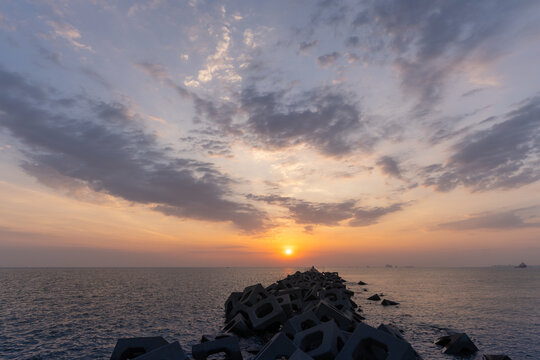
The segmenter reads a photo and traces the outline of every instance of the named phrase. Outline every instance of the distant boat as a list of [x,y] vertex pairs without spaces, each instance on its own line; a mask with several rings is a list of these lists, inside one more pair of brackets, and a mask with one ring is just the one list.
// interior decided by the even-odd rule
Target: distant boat
[[517,266],[514,267],[516,268],[525,268],[528,266],[523,262],[521,263]]

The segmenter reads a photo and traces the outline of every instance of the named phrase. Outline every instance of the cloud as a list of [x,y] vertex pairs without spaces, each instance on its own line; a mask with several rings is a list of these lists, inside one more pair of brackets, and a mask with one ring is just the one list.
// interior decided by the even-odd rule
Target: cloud
[[532,1],[515,2],[482,0],[469,2],[465,1],[423,1],[380,0],[365,3],[352,23],[353,32],[346,41],[348,46],[362,46],[368,54],[384,52],[392,60],[402,79],[402,85],[407,94],[415,94],[419,101],[417,110],[427,112],[442,96],[447,79],[458,68],[470,62],[479,63],[488,63],[505,54],[501,43],[511,44],[518,35],[514,33],[506,33],[529,7],[536,3]]
[[445,230],[457,230],[455,231],[482,229],[505,230],[524,228],[540,228],[540,221],[526,221],[527,212],[530,210],[536,210],[536,216],[530,216],[538,218],[538,208],[528,208],[526,209],[518,209],[504,212],[479,214],[468,217],[467,219],[443,223],[437,225],[436,229]]
[[356,104],[349,95],[330,88],[320,88],[305,92],[293,99],[286,99],[286,92],[280,91],[259,93],[255,88],[246,88],[241,95],[241,109],[247,113],[248,117],[246,127],[250,134],[254,135],[257,142],[271,149],[280,149],[304,144],[326,155],[337,157],[347,154],[359,148],[366,148],[370,146],[374,138],[360,140],[355,133],[364,127],[361,121],[361,114]]
[[400,170],[399,164],[395,159],[389,156],[381,156],[377,162],[377,164],[381,169],[382,172],[387,175],[391,177],[394,177],[400,179],[402,178],[401,168]]
[[214,77],[231,82],[238,82],[242,80],[241,76],[236,71],[232,63],[232,58],[229,54],[229,48],[231,45],[232,40],[231,35],[231,29],[226,25],[222,25],[220,29],[221,33],[216,46],[215,53],[207,57],[206,63],[198,73],[197,78],[198,82],[203,84],[212,81]]
[[317,60],[317,64],[322,67],[328,67],[334,64],[340,56],[341,55],[337,52],[331,52],[333,53],[326,54],[318,57]]
[[61,62],[62,54],[57,52],[53,52],[43,47],[39,47],[38,50],[40,57],[58,66],[61,66],[62,64]]
[[0,68],[0,126],[6,129],[26,146],[21,150],[26,159],[22,166],[27,169],[33,169],[30,173],[40,179],[36,173],[45,168],[49,181],[51,174],[57,173],[81,182],[94,191],[109,194],[136,203],[143,204],[169,215],[185,218],[219,222],[230,221],[244,231],[258,231],[265,227],[266,214],[249,204],[231,200],[234,195],[231,189],[232,179],[221,173],[210,163],[171,156],[168,151],[159,145],[155,136],[144,132],[138,121],[139,117],[122,104],[96,101],[83,96],[73,97],[66,112],[65,101],[59,101],[52,97],[54,93],[31,83],[19,75]]
[[318,45],[319,41],[318,39],[314,39],[316,40],[308,41],[303,41],[298,44],[299,50],[304,53],[306,53],[313,48],[314,48]]
[[54,36],[62,38],[66,40],[77,49],[82,49],[87,50],[93,52],[93,48],[78,41],[82,37],[78,29],[69,24],[64,22],[48,21],[47,23],[53,28],[54,32]]
[[433,186],[439,191],[449,191],[460,185],[467,187],[475,191],[483,191],[493,189],[508,189],[515,188],[532,183],[540,179],[540,96],[522,102],[517,109],[506,114],[503,121],[482,130],[478,130],[466,136],[452,147],[453,153],[445,164],[435,164],[424,168],[422,173],[426,178],[424,185]]
[[128,9],[128,13],[127,13],[129,17],[135,16],[137,12],[142,11],[150,10],[154,9],[160,5],[163,1],[164,0],[152,0],[145,3],[138,3],[134,4]]
[[363,207],[358,205],[356,200],[349,200],[337,203],[310,202],[289,197],[284,197],[276,195],[258,196],[249,194],[247,198],[288,208],[291,218],[298,224],[306,225],[306,231],[311,233],[314,225],[335,226],[341,225],[341,222],[348,220],[347,225],[354,227],[361,227],[376,224],[380,218],[388,214],[402,210],[404,204],[398,203],[383,207]]

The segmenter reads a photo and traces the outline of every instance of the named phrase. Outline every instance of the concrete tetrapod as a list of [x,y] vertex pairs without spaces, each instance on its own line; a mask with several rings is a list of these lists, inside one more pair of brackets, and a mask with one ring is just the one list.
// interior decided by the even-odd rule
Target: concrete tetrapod
[[414,351],[409,343],[398,339],[387,333],[377,330],[367,324],[359,323],[341,351],[336,358],[336,360],[352,360],[359,359],[382,360],[413,360],[417,359]]
[[327,301],[321,300],[317,306],[313,310],[317,317],[323,322],[333,319],[339,327],[343,330],[348,331],[353,329],[355,323],[353,320],[351,313],[343,312],[337,309]]
[[294,342],[298,347],[301,350],[316,360],[333,360],[343,347],[346,340],[343,335],[342,332],[333,320],[320,324],[303,331],[299,332],[295,335]]
[[258,330],[264,330],[276,324],[283,324],[287,320],[287,316],[273,295],[271,295],[266,298],[257,302],[252,306],[245,309],[253,329]]
[[295,334],[302,331],[306,330],[312,327],[320,324],[319,318],[311,310],[304,313],[295,316],[289,319],[283,326],[282,330],[289,338],[293,339]]
[[290,358],[295,351],[298,350],[297,346],[286,336],[284,332],[279,332],[261,349],[255,358],[255,360],[274,360],[283,357]]
[[228,358],[232,360],[243,360],[240,349],[238,339],[236,336],[220,336],[215,338],[215,340],[203,342],[204,343],[197,344],[192,347],[192,355],[195,360],[205,360],[211,355],[224,352],[223,353],[227,354]]
[[175,342],[168,344],[153,350],[143,355],[136,357],[137,360],[186,360],[188,359],[185,353],[178,342],[176,340]]
[[168,344],[168,343],[161,335],[156,337],[147,337],[125,338],[118,339],[115,347],[112,353],[110,360],[124,360],[131,359],[136,357],[147,353],[155,349]]
[[299,349],[297,349],[289,358],[288,360],[313,360],[313,358],[301,350]]

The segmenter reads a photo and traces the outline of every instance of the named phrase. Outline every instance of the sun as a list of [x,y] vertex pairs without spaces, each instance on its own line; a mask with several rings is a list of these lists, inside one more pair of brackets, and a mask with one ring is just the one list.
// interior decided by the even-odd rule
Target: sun
[[289,256],[292,255],[293,251],[291,248],[286,248],[285,251],[285,255]]

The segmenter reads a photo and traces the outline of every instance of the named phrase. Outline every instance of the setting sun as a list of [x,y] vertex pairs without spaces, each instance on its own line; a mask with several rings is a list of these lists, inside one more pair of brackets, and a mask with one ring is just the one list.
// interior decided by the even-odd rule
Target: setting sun
[[292,255],[293,252],[291,248],[286,248],[285,250],[285,254],[288,256]]

